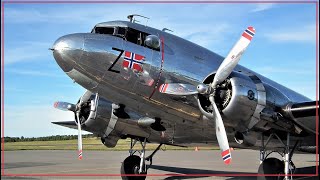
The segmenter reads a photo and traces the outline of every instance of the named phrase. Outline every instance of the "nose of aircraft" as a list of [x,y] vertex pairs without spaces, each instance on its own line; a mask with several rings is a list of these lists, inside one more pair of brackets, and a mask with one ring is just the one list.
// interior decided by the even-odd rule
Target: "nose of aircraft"
[[84,46],[84,35],[82,34],[69,34],[71,35],[66,35],[61,37],[56,40],[51,49],[53,51],[53,55],[55,59],[58,64],[62,69],[64,72],[68,72],[72,70],[77,60],[78,61],[79,61],[82,55]]

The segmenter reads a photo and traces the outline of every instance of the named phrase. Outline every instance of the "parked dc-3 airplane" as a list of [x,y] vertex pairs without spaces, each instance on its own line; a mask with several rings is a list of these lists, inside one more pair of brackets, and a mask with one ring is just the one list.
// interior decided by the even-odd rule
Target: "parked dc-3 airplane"
[[[114,147],[119,139],[131,138],[131,147],[129,151],[129,155],[122,164],[121,171],[123,178],[134,179],[145,179],[147,174],[146,160],[152,162],[152,158],[162,145],[187,146],[220,145],[222,159],[225,164],[230,164],[232,159],[230,147],[260,149],[260,161],[259,174],[279,174],[287,178],[294,172],[296,166],[291,162],[294,151],[316,153],[316,112],[318,107],[317,103],[238,64],[239,60],[254,36],[256,31],[253,27],[249,27],[245,30],[228,55],[224,58],[215,53],[188,41],[163,31],[135,23],[131,14],[128,21],[111,21],[97,24],[90,33],[79,33],[66,35],[58,39],[51,49],[56,62],[69,77],[88,90],[76,104],[57,102],[53,105],[58,109],[74,111],[75,121],[52,122],[52,123],[79,130],[78,142],[79,158],[82,159],[82,146],[81,129],[90,132],[100,137],[103,144],[108,147]],[[150,156],[146,157],[145,148],[147,143],[159,143],[158,147]],[[277,152],[284,158],[280,160],[268,156],[272,152]],[[132,150],[138,141],[141,146],[140,152]],[[125,176],[125,174],[140,174],[140,176]]]

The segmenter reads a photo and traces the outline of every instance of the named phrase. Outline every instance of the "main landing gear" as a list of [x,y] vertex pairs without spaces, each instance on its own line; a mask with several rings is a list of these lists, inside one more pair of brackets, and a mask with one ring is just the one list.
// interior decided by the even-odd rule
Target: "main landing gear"
[[[146,157],[145,156],[146,138],[142,138],[144,139],[131,139],[131,143],[129,153],[130,154],[123,162],[121,166],[121,169],[122,179],[129,180],[142,180],[146,179],[147,172],[148,168],[145,162],[146,161],[150,161],[150,165],[148,166],[152,165],[152,159],[155,154],[160,148],[163,144],[159,144],[159,145],[150,156]],[[139,140],[141,146],[141,150],[133,150],[133,148],[136,144]],[[138,152],[140,156],[134,154]]]
[[[265,144],[264,141],[264,136],[262,135],[261,143],[262,141],[260,152],[260,165],[258,170],[258,174],[264,174],[267,176],[258,176],[257,180],[271,180],[286,179],[284,180],[292,179],[292,175],[296,169],[294,163],[293,165],[292,159],[293,153],[299,142],[297,140],[294,146],[290,151],[290,133],[287,133],[287,140],[285,144],[281,139],[280,139],[278,135],[273,133],[268,138]],[[276,151],[272,151],[268,153],[266,153],[266,148],[272,137],[275,137],[283,144],[284,148],[283,152]],[[274,152],[279,153],[283,159],[284,160],[280,160],[272,157],[268,158],[269,155]]]

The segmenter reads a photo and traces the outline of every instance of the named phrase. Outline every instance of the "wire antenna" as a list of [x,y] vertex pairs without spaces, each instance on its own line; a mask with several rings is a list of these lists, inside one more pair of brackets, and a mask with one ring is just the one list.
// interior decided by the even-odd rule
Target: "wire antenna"
[[163,28],[162,31],[165,31],[163,32],[168,31],[173,32],[173,31],[167,28]]
[[151,19],[150,18],[137,14],[130,14],[132,15],[128,15],[127,18],[128,18],[130,22],[135,23],[133,22],[137,22],[134,18],[135,16],[140,17],[147,19]]

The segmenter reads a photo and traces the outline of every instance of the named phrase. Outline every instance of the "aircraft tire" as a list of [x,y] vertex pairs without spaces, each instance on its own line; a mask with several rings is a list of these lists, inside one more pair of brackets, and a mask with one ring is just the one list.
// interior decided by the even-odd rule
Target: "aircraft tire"
[[274,180],[283,179],[283,176],[280,175],[283,175],[284,173],[284,162],[279,160],[280,159],[274,158],[267,158],[261,163],[258,170],[258,174],[279,174],[280,176],[259,176],[258,175],[257,180]]
[[[132,156],[128,156],[123,162],[121,166],[121,174],[139,174],[140,158],[139,156],[133,155]],[[146,178],[146,176],[122,176],[122,179],[125,180],[145,180]],[[147,172],[143,173],[146,174],[147,174]]]

